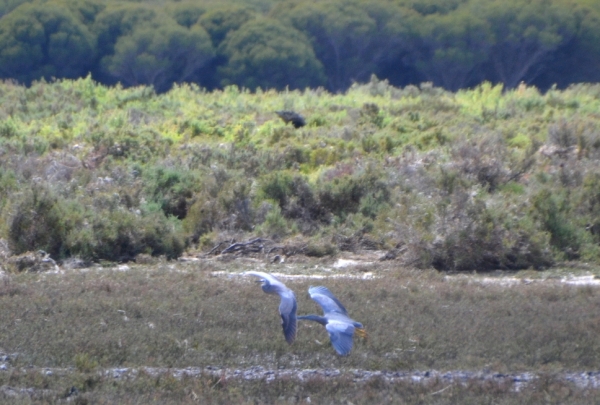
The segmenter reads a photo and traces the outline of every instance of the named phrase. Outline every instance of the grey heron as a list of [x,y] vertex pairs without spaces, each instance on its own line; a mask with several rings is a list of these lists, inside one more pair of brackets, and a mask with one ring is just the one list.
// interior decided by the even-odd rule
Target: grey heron
[[261,286],[263,291],[268,294],[278,294],[281,299],[279,307],[279,312],[281,316],[282,322],[283,333],[288,344],[292,344],[296,338],[297,322],[296,313],[297,307],[295,295],[292,290],[288,288],[278,279],[274,276],[268,273],[255,271],[248,271],[242,274],[249,275],[260,277]]
[[311,320],[325,326],[330,338],[331,343],[338,354],[343,356],[348,354],[351,350],[353,346],[353,337],[355,333],[363,338],[367,338],[367,334],[362,324],[353,320],[349,317],[346,309],[330,290],[323,286],[311,286],[308,291],[312,299],[320,305],[324,312],[324,316],[314,315],[297,316],[298,320]]

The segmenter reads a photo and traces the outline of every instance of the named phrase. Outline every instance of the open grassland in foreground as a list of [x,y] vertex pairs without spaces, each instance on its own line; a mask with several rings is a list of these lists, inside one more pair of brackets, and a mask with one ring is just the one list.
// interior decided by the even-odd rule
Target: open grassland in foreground
[[[0,375],[0,397],[15,403],[74,401],[78,403],[271,403],[457,403],[596,403],[600,389],[578,386],[560,377],[563,373],[597,371],[600,363],[600,295],[595,285],[569,285],[538,271],[515,276],[522,282],[496,283],[473,276],[450,277],[434,271],[417,271],[381,264],[335,269],[329,261],[265,265],[258,261],[240,260],[233,262],[158,263],[154,265],[68,270],[63,273],[35,273],[3,274],[0,283],[0,349],[3,353]],[[283,339],[277,310],[278,298],[265,295],[251,277],[238,276],[241,271],[258,268],[278,274],[297,294],[299,315],[320,311],[305,293],[310,285],[324,284],[342,300],[353,318],[364,323],[369,332],[369,341],[357,341],[349,357],[339,358],[330,345],[324,327],[311,323],[300,323],[296,342],[289,347]],[[355,380],[355,370],[396,372],[461,370],[503,373],[531,373],[538,376],[519,388],[509,379],[500,381],[469,379],[454,384],[435,377],[416,383],[408,379],[392,381],[382,377]],[[257,366],[275,371],[271,376],[255,379],[232,378],[225,370],[247,370]],[[285,370],[336,369],[341,373],[331,378],[318,373],[301,380]],[[175,377],[166,368],[181,369],[195,366],[201,370],[193,376]],[[288,277],[284,275],[327,276],[323,279]],[[115,369],[136,370],[115,378]],[[208,368],[224,370],[221,375],[210,372]],[[331,277],[341,273],[357,277]],[[66,398],[73,386],[78,392]]]

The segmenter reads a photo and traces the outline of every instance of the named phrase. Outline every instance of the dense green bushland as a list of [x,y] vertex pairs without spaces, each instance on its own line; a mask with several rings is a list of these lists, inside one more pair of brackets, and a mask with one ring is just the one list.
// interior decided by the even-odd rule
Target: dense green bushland
[[600,2],[589,0],[514,0],[309,0],[208,0],[196,1],[156,0],[13,0],[0,3],[0,78],[11,79],[27,84],[40,79],[85,77],[90,71],[93,78],[104,84],[121,83],[125,86],[152,85],[158,93],[168,90],[174,83],[193,82],[208,89],[221,88],[233,84],[252,89],[298,89],[321,86],[332,92],[346,91],[354,82],[365,82],[373,73],[397,86],[429,81],[452,92],[484,82],[503,83],[505,88],[513,89],[521,82],[546,90],[556,83],[561,88],[573,83],[600,81]]
[[[88,79],[34,82],[29,88],[5,81],[0,87],[0,237],[7,240],[14,254],[42,248],[58,260],[74,256],[88,261],[132,259],[141,253],[176,258],[187,249],[208,251],[220,243],[260,236],[298,252],[319,256],[342,250],[378,249],[408,265],[449,270],[544,268],[564,259],[600,262],[600,86],[579,84],[562,91],[552,89],[545,94],[524,85],[510,91],[488,84],[453,94],[428,84],[396,88],[376,79],[335,96],[323,90],[250,92],[231,86],[222,91],[207,92],[194,85],[183,85],[161,95],[146,87],[123,88],[102,86]],[[284,108],[294,109],[306,115],[308,126],[298,129],[285,125],[272,111]]]

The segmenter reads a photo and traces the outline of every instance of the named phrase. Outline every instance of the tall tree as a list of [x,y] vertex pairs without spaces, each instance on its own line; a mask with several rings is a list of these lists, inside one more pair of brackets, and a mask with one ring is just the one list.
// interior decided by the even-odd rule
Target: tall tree
[[91,30],[98,14],[106,8],[107,4],[102,0],[52,0],[53,3],[60,4],[68,8],[78,20]]
[[227,34],[238,29],[244,24],[252,19],[256,18],[256,14],[249,8],[237,6],[231,6],[227,7],[219,7],[209,10],[199,18],[198,22],[209,34],[213,42],[213,46],[217,47],[224,40]]
[[117,2],[111,4],[102,11],[96,18],[93,30],[97,37],[98,45],[98,50],[101,56],[110,55],[114,53],[114,48],[120,37],[129,35],[139,27],[154,28],[161,24],[158,18],[161,10],[155,7],[146,5],[126,3],[122,4]]
[[0,1],[0,19],[3,15],[7,14],[22,4],[26,3],[30,3],[34,0],[2,0],[4,1]]
[[576,32],[576,22],[572,3],[560,0],[491,0],[487,2],[473,2],[470,8],[471,13],[485,19],[494,36],[490,57],[490,65],[494,79],[503,82],[506,88],[514,88],[522,81],[529,83],[533,80],[542,72],[544,67],[542,62],[561,46],[571,40]]
[[468,2],[469,0],[396,0],[397,3],[414,10],[423,16],[435,14],[442,15],[452,12],[457,9],[462,5]]
[[265,18],[251,21],[245,24],[238,30],[228,35],[221,45],[221,52],[227,57],[228,63],[219,69],[222,85],[235,84],[252,89],[257,87],[282,89],[286,87],[295,88],[315,87],[324,84],[324,78],[322,66],[317,59],[308,40],[304,34],[277,21]]
[[206,4],[195,2],[177,2],[166,5],[166,9],[169,15],[175,19],[178,24],[188,28],[197,23],[198,19],[206,12],[207,8]]
[[317,56],[324,66],[328,81],[328,88],[333,91],[343,91],[354,81],[364,81],[375,71],[378,64],[387,59],[402,52],[403,45],[409,32],[411,19],[415,13],[394,5],[387,1],[369,0],[365,1],[351,0],[325,0],[316,3],[306,2],[286,3],[274,8],[271,16],[291,25],[306,34],[309,38]]
[[35,79],[43,77],[74,78],[87,74],[94,59],[95,49],[94,38],[86,26],[78,20],[67,7],[59,3],[50,2],[34,4],[23,4],[1,19],[0,30],[0,77],[16,79],[28,83]]
[[418,46],[412,50],[411,56],[417,69],[430,81],[437,85],[453,91],[466,87],[469,83],[481,78],[479,74],[479,69],[482,63],[489,58],[492,44],[492,35],[485,21],[463,10],[445,14],[432,14],[423,18],[418,30],[420,40],[416,42]]
[[126,85],[153,85],[158,92],[169,90],[172,83],[185,81],[190,79],[196,71],[206,65],[215,55],[214,49],[207,33],[202,27],[198,26],[188,29],[177,24],[169,18],[164,20],[162,24],[155,27],[139,27],[129,35],[120,36],[115,46],[115,54],[105,57],[103,64],[109,73]]

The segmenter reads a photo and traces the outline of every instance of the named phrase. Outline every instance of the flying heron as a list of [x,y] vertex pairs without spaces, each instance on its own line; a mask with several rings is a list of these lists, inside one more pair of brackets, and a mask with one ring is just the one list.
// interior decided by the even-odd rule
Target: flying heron
[[283,333],[288,344],[292,344],[296,337],[297,323],[296,312],[297,308],[296,299],[293,291],[288,288],[278,279],[274,276],[268,273],[253,271],[249,271],[242,274],[255,276],[262,278],[257,282],[260,282],[264,292],[268,294],[277,294],[280,296],[281,300],[279,307],[279,312],[281,316],[282,322]]
[[311,320],[324,325],[329,334],[330,340],[334,348],[338,354],[343,356],[348,354],[351,350],[353,346],[353,336],[355,333],[359,336],[366,339],[367,335],[366,331],[361,323],[355,321],[349,317],[346,309],[336,297],[324,286],[319,286],[315,287],[311,286],[308,291],[312,299],[320,305],[324,312],[324,316],[312,315],[298,316],[297,319]]

